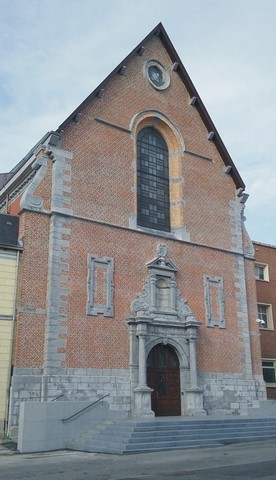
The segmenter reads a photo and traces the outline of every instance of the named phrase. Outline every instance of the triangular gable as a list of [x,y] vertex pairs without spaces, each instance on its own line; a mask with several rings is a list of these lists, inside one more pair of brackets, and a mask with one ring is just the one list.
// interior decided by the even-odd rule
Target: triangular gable
[[202,120],[207,130],[212,135],[212,139],[224,162],[226,167],[229,167],[230,173],[237,188],[245,189],[245,185],[235,165],[222,140],[203,103],[183,64],[161,22],[132,50],[132,51],[103,81],[67,118],[59,127],[56,132],[62,131],[86,106],[90,104],[93,99],[100,94],[100,93],[116,74],[117,76],[127,64],[132,57],[140,53],[146,43],[154,36],[158,36],[162,42],[171,59],[172,63],[175,64],[175,69],[182,80],[191,98],[193,98],[193,104],[197,109]]
[[160,260],[160,256],[152,261],[146,264],[149,269],[153,268],[157,269],[170,271],[175,272],[177,272],[177,269],[173,262],[169,259],[167,259],[164,261]]
[[[183,82],[191,98],[193,98],[193,105],[197,109],[202,120],[208,132],[212,133],[212,139],[224,162],[226,167],[229,167],[230,172],[237,189],[245,190],[245,185],[217,130],[210,117],[199,95],[178,55],[165,30],[161,22],[132,50],[132,51],[103,81],[65,120],[58,128],[55,132],[59,133],[88,105],[111,80],[115,75],[119,74],[123,67],[126,66],[130,59],[141,51],[146,43],[154,36],[158,36],[162,42],[172,61],[175,65],[176,70]],[[42,144],[51,132],[48,132],[38,143],[11,171],[13,177],[25,164],[38,146]],[[7,181],[8,182],[1,187],[4,192],[4,187],[11,182]]]
[[155,269],[159,269],[164,271],[177,272],[177,269],[175,265],[171,260],[167,258],[167,254],[168,250],[166,244],[159,244],[157,247],[157,257],[147,263],[147,267],[150,269],[154,268]]

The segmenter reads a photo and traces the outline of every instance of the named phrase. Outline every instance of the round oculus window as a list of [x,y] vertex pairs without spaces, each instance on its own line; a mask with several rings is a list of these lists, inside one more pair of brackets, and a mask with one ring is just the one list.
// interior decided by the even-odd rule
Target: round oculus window
[[151,60],[146,62],[144,66],[144,74],[145,76],[153,87],[159,90],[163,90],[167,88],[169,86],[170,82],[170,76],[168,72],[158,61],[154,60]]
[[148,74],[151,81],[157,86],[162,86],[164,82],[163,74],[160,68],[155,65],[151,65],[148,69]]

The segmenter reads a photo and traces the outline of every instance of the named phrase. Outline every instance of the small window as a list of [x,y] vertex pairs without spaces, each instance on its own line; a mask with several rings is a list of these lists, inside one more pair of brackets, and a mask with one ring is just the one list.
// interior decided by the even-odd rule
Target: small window
[[276,368],[276,361],[275,359],[273,360],[264,360],[262,361],[263,375],[264,381],[268,383],[276,383],[275,366]]
[[255,264],[255,278],[259,280],[265,281],[269,281],[268,270],[268,265],[264,264]]
[[145,77],[146,77],[151,85],[156,89],[161,91],[167,89],[170,84],[170,77],[169,73],[165,67],[155,60],[150,60],[145,63],[145,64],[143,68]]
[[272,309],[271,305],[267,304],[258,304],[258,320],[259,326],[262,330],[263,329],[273,330],[273,324]]

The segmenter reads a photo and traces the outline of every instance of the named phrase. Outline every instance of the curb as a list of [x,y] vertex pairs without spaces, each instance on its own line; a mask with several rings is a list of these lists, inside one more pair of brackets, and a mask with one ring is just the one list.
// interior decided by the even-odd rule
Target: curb
[[17,454],[20,453],[15,447],[16,444],[13,444],[15,445],[11,447],[9,443],[9,446],[5,446],[5,443],[1,443],[3,444],[0,444],[0,456],[11,455]]

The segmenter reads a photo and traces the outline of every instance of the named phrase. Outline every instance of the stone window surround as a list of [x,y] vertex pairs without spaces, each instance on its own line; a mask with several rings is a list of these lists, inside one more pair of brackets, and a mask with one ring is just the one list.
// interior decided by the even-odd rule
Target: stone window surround
[[[157,60],[153,59],[146,61],[143,67],[143,73],[145,78],[146,78],[153,88],[160,91],[164,90],[168,88],[170,84],[170,76],[168,70]],[[151,76],[149,72],[149,71],[151,67],[155,67],[159,71],[162,76],[162,81],[158,84],[152,80]]]
[[260,319],[261,321],[257,323],[259,323],[259,328],[263,330],[274,330],[274,326],[272,310],[272,305],[270,304],[265,303],[261,302],[258,302],[257,306],[265,307],[266,309],[266,314],[265,312],[266,318],[266,325],[262,324],[262,320],[259,310],[259,307],[258,310],[258,320]]
[[137,139],[137,222],[139,226],[170,232],[171,231],[170,220],[169,168],[169,152],[167,144],[160,132],[156,128],[150,127],[145,127],[140,130]]
[[[182,136],[176,125],[163,113],[158,110],[144,110],[136,114],[132,119],[129,126],[133,140],[135,143],[140,129],[151,127],[155,129],[161,134],[167,145],[169,153],[169,172],[174,170],[175,176],[169,174],[170,190],[170,205],[171,231],[169,232],[143,227],[137,224],[137,204],[134,212],[130,215],[129,222],[129,228],[151,234],[168,238],[190,241],[190,236],[184,224],[183,212],[177,216],[177,222],[172,223],[172,219],[175,218],[174,212],[184,205],[182,194],[182,184],[185,180],[181,177],[183,156],[185,149],[185,144]],[[137,187],[135,183],[132,188],[132,192],[137,192]],[[137,168],[137,158],[134,164],[135,171]]]
[[[259,281],[262,281],[269,282],[269,272],[268,265],[266,264],[255,262],[255,279]],[[261,278],[261,273],[262,273],[264,278]]]
[[[276,359],[268,358],[263,358],[262,361],[263,369],[263,373],[265,368],[270,369],[274,369],[274,375],[276,380]],[[268,387],[272,387],[276,388],[276,382],[266,382],[266,386]],[[270,362],[274,364],[270,366],[264,366],[265,361],[266,362]]]

